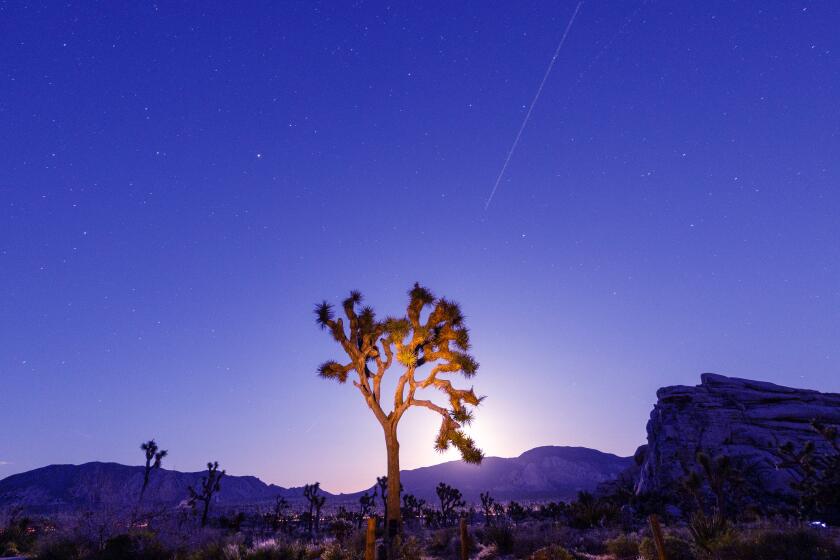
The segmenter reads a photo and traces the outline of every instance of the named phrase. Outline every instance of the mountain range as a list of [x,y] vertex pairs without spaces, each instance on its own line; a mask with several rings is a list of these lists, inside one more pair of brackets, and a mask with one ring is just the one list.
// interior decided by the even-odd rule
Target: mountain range
[[[460,461],[452,461],[428,467],[401,471],[401,479],[405,491],[432,503],[436,502],[435,488],[440,481],[460,489],[467,502],[477,503],[481,492],[488,491],[498,500],[542,501],[571,499],[580,490],[593,490],[601,483],[615,478],[632,464],[632,459],[581,447],[544,446],[533,449],[513,458],[488,457],[479,465],[470,465]],[[99,462],[92,462],[79,465],[53,465],[10,476],[0,481],[0,511],[20,507],[33,513],[68,512],[96,509],[118,509],[131,507],[137,503],[143,479],[143,467]],[[218,506],[247,508],[266,507],[278,497],[283,497],[295,506],[303,502],[302,488],[285,488],[264,482],[254,476],[224,476],[217,499]],[[188,494],[187,487],[199,485],[204,472],[187,473],[160,468],[154,471],[144,497],[144,504],[167,507],[174,507],[184,503]],[[361,492],[349,494],[332,494],[325,492],[328,506],[357,504]]]

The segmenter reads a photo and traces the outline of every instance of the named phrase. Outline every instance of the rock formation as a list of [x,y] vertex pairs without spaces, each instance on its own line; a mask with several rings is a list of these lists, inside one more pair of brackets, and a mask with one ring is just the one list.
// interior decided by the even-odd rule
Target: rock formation
[[783,387],[770,383],[727,377],[707,372],[701,376],[701,384],[695,387],[675,386],[662,388],[657,393],[658,401],[651,414],[647,427],[648,446],[639,449],[644,455],[636,490],[638,494],[652,493],[671,493],[694,466],[697,452],[701,451],[710,456],[727,455],[756,483],[770,495],[790,494],[791,471],[779,467],[781,460],[777,449],[789,440],[798,449],[811,440],[819,452],[829,453],[828,444],[811,426],[811,421],[816,420],[832,425],[840,425],[840,394],[822,393],[816,391]]

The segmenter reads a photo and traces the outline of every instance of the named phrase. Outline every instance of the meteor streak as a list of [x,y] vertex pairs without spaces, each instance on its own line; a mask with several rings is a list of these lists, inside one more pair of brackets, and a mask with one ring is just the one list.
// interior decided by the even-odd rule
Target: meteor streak
[[583,3],[579,1],[567,25],[553,56],[550,61],[540,84],[520,127],[506,158],[485,205],[485,211],[489,208],[512,156],[516,149],[525,128],[529,120],[534,107],[538,100],[555,62],[572,26],[582,4]]

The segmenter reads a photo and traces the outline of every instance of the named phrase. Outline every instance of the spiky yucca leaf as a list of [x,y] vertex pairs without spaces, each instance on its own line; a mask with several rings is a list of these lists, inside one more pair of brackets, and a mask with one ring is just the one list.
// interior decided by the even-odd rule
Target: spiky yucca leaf
[[359,315],[359,327],[362,334],[372,334],[376,326],[375,317],[375,312],[371,306],[364,307]]
[[458,366],[465,377],[469,378],[476,374],[479,367],[478,363],[471,355],[464,353],[456,353],[454,358],[452,361]]
[[460,452],[464,461],[468,463],[476,464],[480,463],[483,458],[483,452],[478,448],[477,448],[473,439],[466,435],[460,430],[454,430],[450,435],[450,441]]
[[457,422],[462,425],[470,425],[474,418],[474,413],[470,410],[461,406],[459,409],[451,411],[450,416]]
[[435,299],[431,291],[426,288],[421,286],[417,281],[413,288],[408,292],[413,304],[416,301],[421,303],[423,305],[427,305],[433,303]]
[[410,324],[408,320],[404,318],[397,318],[389,317],[381,324],[384,330],[394,341],[403,341],[410,331]]
[[699,474],[695,471],[690,471],[687,477],[684,479],[683,484],[691,491],[696,491],[700,489],[702,485],[702,480]]
[[443,320],[445,321],[454,327],[459,327],[463,323],[464,317],[458,304],[441,297],[438,301],[443,313]]
[[323,329],[327,327],[329,322],[334,318],[333,306],[327,302],[325,301],[318,304],[317,303],[314,311],[316,315],[316,321],[321,328]]
[[318,375],[323,378],[328,379],[333,379],[341,383],[346,383],[348,375],[348,370],[346,369],[340,364],[334,361],[327,361],[318,366]]
[[397,358],[400,363],[406,367],[413,367],[417,365],[417,355],[410,347],[404,347],[397,352]]
[[466,328],[462,328],[455,331],[455,335],[454,342],[458,348],[465,352],[469,350],[470,348],[469,330]]

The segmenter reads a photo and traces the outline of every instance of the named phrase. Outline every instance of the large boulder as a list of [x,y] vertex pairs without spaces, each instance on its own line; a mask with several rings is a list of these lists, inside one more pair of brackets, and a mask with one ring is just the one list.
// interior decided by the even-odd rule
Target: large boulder
[[701,384],[695,387],[675,386],[662,388],[657,393],[658,400],[647,424],[648,446],[643,458],[636,490],[638,494],[655,493],[671,493],[696,464],[696,454],[701,451],[712,457],[726,454],[748,474],[750,478],[769,494],[789,494],[793,472],[779,466],[782,461],[777,448],[790,441],[798,450],[808,441],[814,442],[818,453],[830,453],[829,444],[810,426],[813,419],[827,424],[840,425],[840,395],[780,386],[771,383],[741,379],[706,373],[701,376]]

